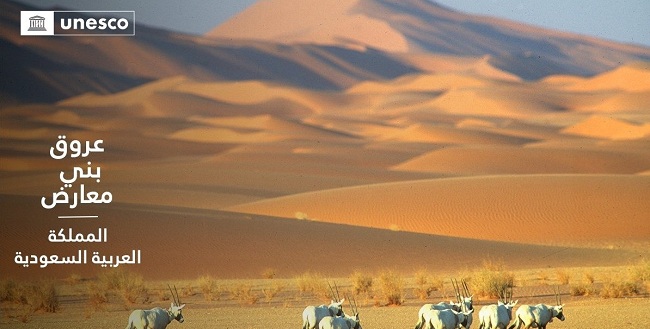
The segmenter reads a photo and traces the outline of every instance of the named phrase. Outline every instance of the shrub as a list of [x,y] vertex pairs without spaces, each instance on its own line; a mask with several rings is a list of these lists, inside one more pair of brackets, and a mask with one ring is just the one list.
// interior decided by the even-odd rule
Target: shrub
[[259,296],[253,292],[252,286],[249,284],[240,284],[230,289],[230,292],[233,299],[238,301],[241,304],[246,304],[250,305],[255,304],[259,300]]
[[116,269],[104,271],[98,277],[100,284],[107,290],[116,292],[123,300],[127,305],[136,303],[138,298],[142,298],[143,302],[149,300],[148,291],[144,283],[143,277],[139,274],[127,271],[117,267]]
[[158,297],[158,300],[163,301],[167,301],[171,300],[171,293],[166,286],[164,289],[159,289],[157,293]]
[[363,293],[370,293],[373,283],[373,278],[358,271],[353,272],[349,278],[352,284],[353,293],[356,295]]
[[650,261],[644,260],[641,261],[631,268],[631,272],[632,278],[633,280],[638,281],[645,283],[649,283],[650,281]]
[[588,284],[594,284],[595,280],[595,277],[590,273],[585,273],[584,276],[585,282]]
[[570,285],[569,290],[570,295],[573,296],[586,296],[595,295],[597,292],[596,288],[591,284],[577,284],[573,285]]
[[600,292],[600,296],[604,298],[616,298],[636,296],[642,293],[642,289],[638,282],[627,281],[619,282],[615,282],[611,281],[604,284]]
[[548,283],[548,280],[549,278],[547,273],[545,272],[540,272],[539,276],[540,284],[545,285],[549,284]]
[[430,295],[433,291],[437,291],[442,289],[444,283],[445,282],[441,280],[437,280],[431,276],[424,270],[415,273],[415,283],[414,294],[421,300],[426,300]]
[[310,293],[324,300],[332,299],[336,299],[336,297],[331,295],[329,288],[325,279],[319,274],[308,272],[296,278],[296,281],[300,294],[306,293]]
[[88,293],[89,297],[88,301],[88,305],[90,309],[94,311],[103,309],[104,304],[108,303],[108,293],[107,289],[96,283],[90,283],[88,286]]
[[50,281],[43,281],[31,284],[26,284],[22,286],[22,299],[27,306],[28,304],[32,312],[41,311],[55,313],[59,308],[60,304],[54,283]]
[[218,284],[218,282],[209,275],[205,275],[197,279],[197,283],[206,301],[220,300],[221,288]]
[[501,294],[514,286],[514,276],[512,273],[505,270],[505,266],[501,263],[490,261],[483,261],[483,267],[474,273],[471,280],[474,289],[476,289],[475,293],[481,296],[492,298],[498,298],[500,294]]
[[282,285],[278,283],[274,283],[271,287],[264,288],[262,291],[265,297],[265,300],[269,303],[272,301],[275,296],[283,290],[284,290],[284,285]]
[[189,283],[188,283],[183,287],[181,287],[181,295],[184,297],[190,297],[195,295],[197,293],[194,291],[194,287],[193,287],[191,282]]
[[563,270],[558,269],[556,272],[556,275],[557,279],[561,285],[565,285],[569,284],[570,278],[570,274],[567,272]]
[[11,280],[2,280],[0,283],[0,302],[6,302],[4,301],[12,302],[16,302],[19,300],[18,295],[18,286],[15,281]]
[[397,274],[392,271],[386,270],[381,272],[378,279],[379,287],[381,295],[380,295],[384,302],[384,305],[401,305],[403,302],[403,279]]

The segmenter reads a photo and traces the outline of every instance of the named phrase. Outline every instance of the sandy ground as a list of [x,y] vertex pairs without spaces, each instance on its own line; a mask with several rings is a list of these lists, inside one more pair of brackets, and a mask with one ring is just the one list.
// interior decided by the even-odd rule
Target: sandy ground
[[[186,321],[182,324],[173,321],[167,328],[237,328],[254,329],[277,328],[298,328],[302,325],[300,317],[302,312],[302,308],[236,307],[226,307],[197,310],[188,309],[184,314]],[[639,299],[633,300],[625,299],[609,301],[578,301],[567,304],[565,315],[567,319],[563,322],[556,320],[550,324],[548,328],[590,328],[594,325],[605,328],[616,328],[622,326],[630,326],[640,328],[644,328],[650,325],[647,315],[647,309],[650,305],[650,301],[646,299]],[[7,323],[0,323],[0,328],[84,328],[88,326],[95,328],[121,328],[125,326],[129,311],[98,313],[89,319],[66,319],[65,315],[49,315],[35,318],[34,321],[26,324],[13,322]],[[402,307],[372,308],[361,308],[360,317],[363,328],[389,329],[402,328],[412,328],[416,322],[419,306],[406,306]]]
[[[239,304],[224,293],[219,301],[205,301],[200,293],[189,297],[181,297],[182,302],[187,305],[183,312],[185,320],[183,324],[173,321],[168,328],[298,328],[302,323],[301,316],[304,305],[320,304],[323,300],[308,296],[301,296],[291,285],[291,280],[276,279],[245,281],[258,289],[272,285],[277,281],[287,288],[270,301],[262,299],[254,305]],[[561,289],[566,321],[556,320],[548,326],[554,328],[589,328],[596,325],[608,328],[627,326],[642,328],[650,325],[650,320],[647,316],[647,309],[650,305],[650,299],[641,297],[618,299],[604,299],[597,297],[572,297]],[[155,301],[151,304],[123,306],[118,302],[107,304],[102,311],[91,311],[83,298],[73,293],[65,296],[60,313],[50,314],[32,314],[26,324],[13,316],[16,312],[3,304],[4,317],[0,321],[0,328],[83,328],[89,326],[96,328],[123,328],[131,310],[139,307],[150,308],[156,305],[165,306],[168,302]],[[392,329],[397,328],[410,328],[415,324],[420,306],[425,303],[445,300],[439,292],[435,292],[429,300],[422,301],[407,293],[405,303],[401,306],[378,307],[372,305],[373,301],[358,297],[360,319],[364,328]],[[515,295],[519,305],[544,303],[553,305],[552,286],[546,285],[536,285],[516,288]],[[483,299],[475,303],[475,312],[479,312],[481,308],[495,302],[491,299]],[[472,328],[479,327],[476,313],[473,318]],[[343,310],[349,312],[350,308],[346,302]],[[222,284],[234,284],[238,281],[229,281]],[[340,282],[346,279],[336,279]],[[68,291],[73,288],[63,288]]]

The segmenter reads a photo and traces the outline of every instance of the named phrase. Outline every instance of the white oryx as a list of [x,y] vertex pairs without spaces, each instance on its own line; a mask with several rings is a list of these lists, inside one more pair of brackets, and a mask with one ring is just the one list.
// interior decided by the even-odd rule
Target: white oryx
[[467,327],[467,321],[471,316],[473,310],[466,312],[458,312],[452,309],[440,310],[431,309],[425,312],[422,316],[421,320],[423,324],[423,329],[455,329],[459,327]]
[[516,328],[518,329],[522,327],[526,329],[535,328],[545,329],[548,323],[552,322],[555,317],[564,322],[565,318],[563,312],[563,305],[559,294],[559,290],[556,286],[555,297],[556,295],[556,306],[552,306],[540,304],[534,306],[526,305],[521,305],[517,310],[515,316],[515,323],[508,328],[511,329]]
[[362,329],[360,322],[359,316],[358,309],[356,302],[352,303],[352,299],[347,299],[350,301],[350,305],[354,315],[352,316],[345,314],[345,313],[341,316],[327,316],[322,319],[319,324],[319,329]]
[[125,329],[165,329],[173,320],[177,320],[180,324],[184,322],[182,310],[186,304],[181,304],[176,290],[176,297],[174,297],[174,293],[169,286],[169,288],[174,300],[169,309],[165,309],[158,307],[148,310],[134,310],[129,317],[128,323]]
[[[415,329],[420,329],[424,326],[423,314],[431,310],[453,310],[457,312],[468,312],[473,310],[473,300],[472,302],[473,295],[471,295],[466,283],[463,279],[462,282],[465,296],[462,295],[457,281],[451,280],[456,296],[456,302],[450,301],[449,303],[445,302],[441,302],[436,304],[424,304],[420,309],[418,313],[418,321],[415,326]],[[469,328],[472,322],[471,311],[469,318],[464,328]]]
[[498,303],[482,307],[479,313],[479,329],[506,329],[512,318],[512,310],[518,301],[512,301],[512,286],[509,293],[503,291],[500,294]]
[[443,302],[436,304],[424,304],[420,309],[418,313],[418,321],[413,329],[422,329],[425,323],[424,320],[423,315],[428,312],[432,310],[439,310],[437,311],[446,310],[451,310],[460,311],[461,307],[461,303],[454,303],[450,301],[449,303]]
[[[330,305],[311,306],[307,306],[304,310],[302,315],[303,321],[302,329],[314,329],[318,328],[320,322],[324,317],[329,316],[340,316],[343,314],[342,305],[345,299],[338,300],[338,302],[332,299]],[[332,298],[340,299],[339,298],[338,293],[338,287],[337,289],[337,293],[335,296],[330,284],[330,290],[332,293]]]

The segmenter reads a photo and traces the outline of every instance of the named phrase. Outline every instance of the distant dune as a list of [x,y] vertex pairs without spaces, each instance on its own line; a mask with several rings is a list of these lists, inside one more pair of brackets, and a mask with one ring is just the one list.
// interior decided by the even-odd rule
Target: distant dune
[[616,140],[640,139],[650,135],[650,124],[636,124],[602,116],[593,116],[575,125],[568,127],[563,130],[564,133],[573,134],[583,136]]
[[626,63],[636,59],[646,61],[650,60],[650,50],[643,47],[614,43],[540,28],[493,18],[459,13],[427,0],[348,0],[326,5],[317,0],[302,1],[299,5],[287,0],[260,1],[206,33],[206,36],[216,38],[234,37],[249,40],[259,40],[279,42],[292,45],[306,43],[334,45],[355,49],[371,48],[393,53],[408,53],[413,54],[432,53],[462,56],[482,57],[489,54],[489,62],[494,66],[525,79],[536,79],[555,74],[593,75],[614,67],[613,63]]

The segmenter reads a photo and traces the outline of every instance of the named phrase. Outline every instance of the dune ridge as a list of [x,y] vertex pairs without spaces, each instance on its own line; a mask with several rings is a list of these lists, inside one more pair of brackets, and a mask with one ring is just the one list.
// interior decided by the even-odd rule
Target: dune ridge
[[351,224],[361,226],[468,238],[527,243],[572,243],[579,242],[599,243],[630,239],[640,241],[650,237],[650,227],[646,217],[650,208],[643,196],[650,192],[650,179],[636,176],[598,175],[527,175],[519,176],[494,176],[431,180],[362,186],[294,195],[226,208],[233,211],[289,218],[295,218],[295,212],[302,212],[317,221]]
[[[274,0],[257,3],[206,33],[207,38],[221,38],[235,36],[243,39],[281,42],[286,44],[309,43],[336,45],[353,49],[374,48],[393,53],[421,54],[425,53],[446,54],[484,58],[488,55],[488,62],[493,66],[528,80],[535,80],[549,75],[567,73],[586,76],[599,73],[597,68],[614,67],[612,60],[625,63],[635,60],[649,61],[650,57],[649,49],[598,40],[576,35],[548,30],[495,18],[464,14],[451,10],[433,2],[418,0],[390,0],[386,1],[368,0],[349,0],[327,6],[315,0],[304,1],[298,6],[286,0]],[[310,19],[316,16],[327,19]]]
[[615,140],[627,140],[640,139],[650,135],[650,124],[646,123],[646,124],[639,125],[624,121],[602,116],[595,115],[575,125],[566,128],[562,130],[563,133],[572,134],[583,136]]
[[[193,280],[206,273],[222,279],[259,278],[262,272],[269,268],[275,269],[281,277],[290,277],[302,274],[308,269],[331,277],[347,277],[353,268],[365,272],[373,272],[385,269],[388,263],[391,269],[411,275],[415,268],[433,268],[437,271],[456,271],[458,266],[470,268],[480,265],[483,260],[497,257],[518,268],[557,267],[570,261],[574,266],[613,265],[626,264],[635,258],[636,254],[619,250],[538,246],[446,237],[315,222],[309,222],[227,212],[191,209],[180,207],[135,205],[118,203],[109,208],[96,209],[103,227],[107,227],[111,243],[93,247],[102,254],[123,254],[135,248],[141,250],[143,265],[126,268],[130,271],[140,272],[149,280]],[[0,223],[6,238],[0,240],[0,246],[13,256],[0,258],[4,276],[19,276],[24,279],[55,278],[66,278],[73,274],[89,277],[106,270],[97,265],[76,267],[51,265],[45,268],[17,266],[13,261],[14,252],[63,255],[76,254],[79,245],[48,243],[46,233],[53,227],[46,211],[32,206],[38,199],[33,197],[17,197],[0,194],[0,199],[10,217]],[[355,257],[325,258],[313,257],[313,251],[331,245],[333,241],[348,241],[344,250]],[[31,230],[19,230],[9,222],[31,217]],[[83,232],[96,230],[97,222],[76,222],[75,230]],[[456,259],[456,251],[464,248],[481,251],[468,253],[459,265]],[[423,253],[436,255],[438,261],[433,266],[428,258],[422,258]],[[551,255],[531,261],[531,255]],[[242,243],[242,240],[251,241],[256,243]],[[150,234],[141,235],[144,230]]]

